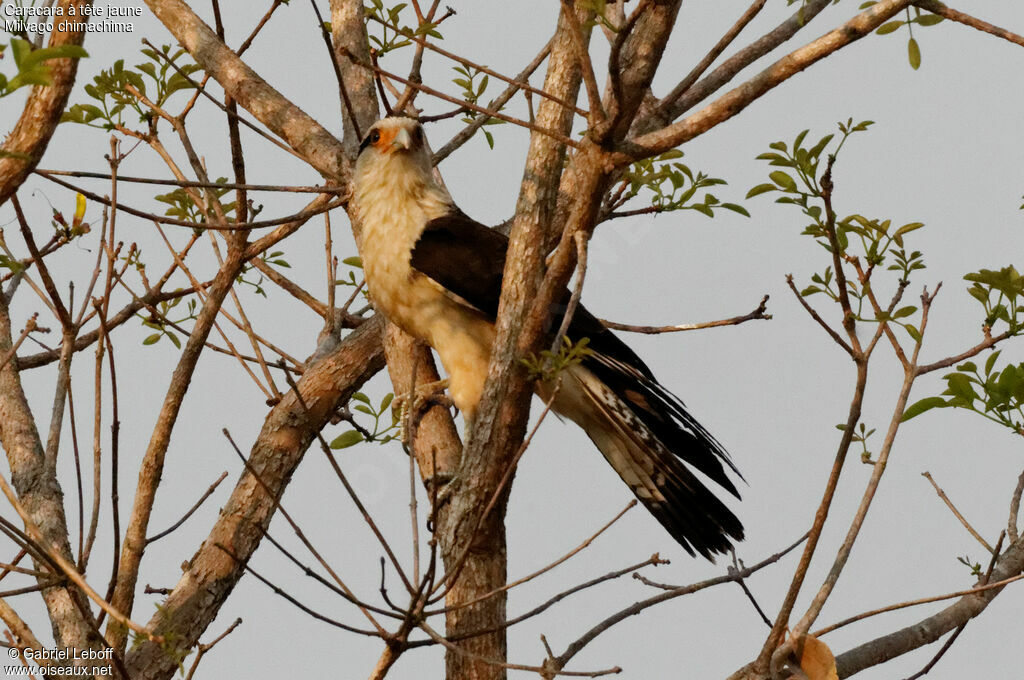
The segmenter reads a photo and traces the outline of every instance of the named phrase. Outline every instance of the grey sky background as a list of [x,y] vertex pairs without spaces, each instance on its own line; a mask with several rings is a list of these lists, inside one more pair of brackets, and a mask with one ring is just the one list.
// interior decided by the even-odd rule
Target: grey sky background
[[[594,236],[583,301],[599,317],[646,325],[695,322],[747,313],[768,293],[773,321],[688,333],[626,339],[731,452],[748,483],[736,508],[748,531],[738,555],[750,564],[790,544],[810,526],[852,396],[854,366],[805,314],[784,283],[789,272],[801,287],[828,264],[821,249],[800,233],[805,223],[798,211],[764,197],[742,201],[749,187],[767,180],[767,166],[754,156],[810,127],[810,139],[835,131],[835,121],[871,119],[877,124],[849,141],[834,171],[836,211],[928,225],[908,238],[908,247],[923,251],[928,269],[918,272],[904,299],[915,305],[923,285],[945,284],[933,307],[923,357],[937,360],[977,343],[983,314],[967,293],[963,273],[1021,263],[1024,51],[1003,41],[948,22],[916,32],[924,62],[916,73],[906,63],[906,31],[864,39],[775,89],[737,117],[685,146],[686,164],[730,182],[713,193],[750,209],[751,219],[724,212],[714,220],[689,212],[605,223]],[[964,411],[934,411],[902,427],[889,466],[852,558],[818,625],[895,602],[968,588],[974,581],[956,556],[987,564],[988,557],[948,512],[920,473],[928,470],[990,543],[1005,526],[1009,499],[1022,465],[1020,440]],[[219,432],[226,426],[244,450],[253,442],[267,411],[263,398],[232,358],[208,352],[201,361],[171,445],[150,533],[172,524],[224,469],[230,477],[186,525],[148,550],[139,586],[171,587],[208,530],[242,467]],[[515,480],[508,516],[510,578],[527,574],[572,549],[624,507],[631,496],[580,430],[552,419],[544,423]],[[575,659],[571,671],[622,666],[625,678],[724,677],[754,656],[767,631],[737,586],[723,586],[661,605],[613,628]],[[205,637],[212,638],[240,616],[245,623],[203,661],[199,678],[366,677],[382,647],[312,620],[247,575]],[[380,549],[318,451],[309,450],[282,502],[354,591],[376,600]],[[643,572],[656,581],[684,584],[723,573],[725,567],[689,558],[642,508],[636,508],[583,553],[544,578],[511,591],[508,613],[516,615],[572,585],[660,553],[673,564]],[[245,58],[263,77],[331,130],[341,134],[337,88],[307,2],[282,8]],[[510,75],[518,73],[553,32],[557,2],[452,2],[458,14],[442,26],[446,48]],[[127,520],[140,460],[178,353],[167,341],[142,348],[149,330],[130,322],[115,335],[121,410],[121,517]],[[513,212],[526,146],[526,131],[506,125],[493,127],[495,151],[476,137],[440,167],[459,206],[482,223],[499,223]],[[929,678],[1012,677],[1019,665],[1021,586],[1011,586],[964,633]],[[510,631],[510,662],[539,664],[544,633],[557,654],[598,620],[654,592],[635,580],[624,579],[589,590]],[[409,561],[408,468],[400,447],[365,445],[340,452],[341,464],[402,559]],[[749,3],[689,0],[654,88],[662,94],[696,63]],[[270,284],[268,300],[239,289],[254,326],[300,359],[313,350],[320,319]],[[72,103],[87,102],[82,86],[117,57],[135,65],[142,36],[160,45],[173,39],[144,11],[131,34],[91,34]],[[797,611],[799,616],[830,565],[871,472],[852,457]],[[359,613],[304,576],[267,543],[250,564],[307,605],[350,624],[364,625]],[[109,135],[79,126],[61,125],[41,167],[104,171]],[[889,421],[902,373],[885,346],[873,362],[863,421],[879,431],[870,443],[875,452]],[[246,133],[248,176],[253,183],[317,184],[315,171]],[[282,246],[295,279],[323,298],[323,221],[314,219]],[[230,176],[224,117],[209,110],[193,114],[191,133],[213,176]],[[938,603],[872,618],[824,638],[836,653],[944,608]],[[34,176],[19,194],[41,234],[48,229],[49,202],[70,215],[73,195]],[[794,555],[748,582],[764,609],[774,615],[797,561]],[[155,273],[168,256],[151,224],[120,215],[118,237],[139,242]],[[955,7],[1018,32],[1024,29],[1024,5],[963,0]],[[64,279],[82,281],[92,267],[98,230],[50,265]],[[239,44],[269,3],[222,1],[230,45]],[[399,680],[442,676],[442,653],[433,647],[404,656],[390,676]],[[859,675],[867,680],[903,679],[925,665],[937,645]],[[852,15],[858,3],[847,0],[823,12],[788,49],[807,43]],[[25,376],[39,425],[46,428],[53,372],[41,369]],[[104,586],[109,574],[110,517],[105,509],[89,582]],[[80,412],[92,410],[92,351],[76,362],[74,394]],[[794,10],[774,0],[735,44],[745,46]],[[427,53],[424,81],[457,94],[452,63]],[[122,166],[122,174],[167,176],[152,151],[139,147]],[[263,193],[264,219],[300,209],[304,197]],[[343,212],[334,212],[335,251],[341,258],[355,253]],[[121,201],[156,211],[151,190],[121,185]],[[73,466],[66,446],[61,462],[70,520],[75,526]],[[21,109],[23,94],[0,101],[0,130],[9,130]],[[41,304],[24,288],[13,307],[17,326]],[[277,518],[270,532],[311,563],[285,522]],[[439,148],[460,126],[449,120],[427,128],[433,147]],[[139,594],[134,619],[147,620],[160,597]],[[942,391],[935,374],[917,385],[910,401]],[[378,401],[391,387],[380,375],[364,391]],[[0,225],[16,243],[12,209],[2,207]],[[417,103],[430,115],[451,107],[421,95]],[[1024,360],[1020,341],[1006,345],[1002,360]],[[91,442],[91,418],[82,417],[78,439]],[[195,269],[208,275],[214,266],[204,253]],[[108,192],[105,182],[81,181],[94,192]],[[49,629],[41,613],[32,626],[41,636]],[[401,73],[405,54],[383,62]],[[743,75],[752,75],[783,53],[779,51]],[[86,218],[98,225],[100,210],[91,204]],[[502,90],[493,79],[484,100]],[[210,22],[208,3],[193,3]]]

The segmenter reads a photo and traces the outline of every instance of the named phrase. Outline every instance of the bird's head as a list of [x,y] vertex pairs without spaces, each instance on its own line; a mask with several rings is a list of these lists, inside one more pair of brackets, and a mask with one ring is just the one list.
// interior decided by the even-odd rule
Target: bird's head
[[381,174],[411,173],[429,176],[432,168],[429,150],[424,131],[421,125],[410,117],[388,117],[375,122],[367,132],[361,143],[355,169],[355,180],[357,184],[366,180],[381,181]]

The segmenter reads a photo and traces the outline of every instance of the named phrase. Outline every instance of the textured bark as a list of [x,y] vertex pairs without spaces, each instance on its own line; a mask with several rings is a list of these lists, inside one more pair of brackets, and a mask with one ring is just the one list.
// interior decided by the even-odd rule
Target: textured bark
[[[69,561],[73,561],[63,503],[63,493],[57,478],[55,460],[46,460],[40,436],[26,398],[15,362],[9,361],[0,371],[0,443],[6,453],[11,471],[11,480],[21,503],[51,548]],[[54,638],[58,646],[79,649],[100,649],[103,641],[94,632],[95,622],[84,618],[83,612],[89,612],[88,603],[76,589],[61,586],[42,589],[42,594],[49,616]],[[12,346],[11,322],[6,301],[0,294],[0,356],[6,356]],[[50,567],[35,560],[35,568],[43,572]]]
[[362,136],[379,116],[379,111],[372,71],[356,63],[346,55],[346,51],[359,56],[362,63],[369,63],[369,40],[365,29],[362,2],[350,0],[331,0],[331,21],[334,50],[333,57],[337,62],[357,125],[354,125],[347,105],[342,100],[341,107],[344,130],[343,142],[349,159],[354,162]]
[[[374,317],[347,336],[334,351],[309,368],[298,383],[308,414],[293,391],[288,391],[270,413],[252,447],[249,458],[250,467],[259,474],[259,480],[247,471],[243,473],[208,536],[188,564],[188,568],[149,624],[160,635],[174,634],[175,652],[190,649],[212,621],[244,572],[243,565],[257,548],[293,473],[307,449],[335,411],[367,380],[384,366],[380,346],[383,318]],[[158,644],[146,643],[129,652],[126,663],[133,680],[168,680],[177,670],[174,660]],[[224,546],[240,559],[240,564],[218,547]],[[269,496],[260,481],[269,488]]]
[[[60,120],[75,81],[78,59],[57,59],[49,61],[51,85],[33,87],[19,120],[3,144],[2,151],[21,156],[0,157],[0,205],[6,202],[37,166]],[[54,22],[55,28],[48,43],[49,47],[84,44],[85,31],[59,31],[55,29],[64,22]],[[61,0],[57,4],[67,16],[69,8],[74,7],[78,14],[80,8],[92,5],[92,0]],[[87,19],[78,18],[68,23],[83,24]]]
[[[565,146],[543,134],[532,133],[530,147],[513,225],[496,328],[497,333],[487,385],[469,432],[458,475],[459,485],[450,502],[450,509],[439,525],[442,534],[453,538],[453,544],[468,552],[464,572],[446,597],[449,606],[475,599],[505,584],[506,560],[504,517],[508,486],[484,523],[474,532],[524,436],[531,394],[520,362],[519,331],[543,278],[545,254],[558,197],[558,183],[564,166]],[[564,100],[575,101],[581,85],[581,73],[568,23],[562,16],[553,44],[543,89]],[[448,621],[449,636],[484,627],[491,627],[505,622],[505,594],[457,612]],[[448,680],[502,680],[507,676],[504,668],[477,658],[448,653]],[[538,106],[536,124],[568,135],[574,112],[545,98]],[[505,661],[506,649],[504,630],[460,643],[466,649],[486,658]]]

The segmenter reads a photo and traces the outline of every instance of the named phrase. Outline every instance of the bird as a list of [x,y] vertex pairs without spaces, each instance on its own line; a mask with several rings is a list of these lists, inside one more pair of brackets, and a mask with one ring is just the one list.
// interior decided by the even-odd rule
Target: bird
[[[472,420],[486,382],[508,244],[507,236],[466,216],[434,176],[430,149],[423,126],[412,117],[390,116],[373,123],[362,140],[352,175],[352,207],[362,226],[359,247],[368,294],[376,310],[401,329],[435,349],[447,374],[449,396],[468,423]],[[583,306],[578,304],[565,335],[572,343],[587,339],[583,360],[562,369],[558,390],[538,379],[533,390],[543,397],[553,395],[551,410],[581,427],[636,497],[689,554],[711,559],[730,550],[734,541],[743,540],[743,525],[729,507],[708,488],[705,478],[740,499],[729,472],[743,479],[724,447],[693,417],[682,401],[662,386],[636,353]],[[560,318],[550,324],[558,329]]]

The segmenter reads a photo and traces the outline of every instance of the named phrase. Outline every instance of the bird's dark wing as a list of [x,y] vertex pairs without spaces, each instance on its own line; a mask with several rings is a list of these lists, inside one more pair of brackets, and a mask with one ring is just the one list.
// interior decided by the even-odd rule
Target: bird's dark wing
[[429,222],[411,252],[411,266],[491,319],[496,318],[508,243],[507,237],[471,219],[461,212],[453,212]]
[[[738,493],[723,464],[738,474],[725,449],[692,416],[681,401],[658,383],[648,366],[624,343],[580,304],[567,331],[572,341],[588,337],[591,354],[584,359],[583,366],[592,372],[616,399],[614,406],[594,394],[594,408],[603,410],[608,421],[634,439],[645,460],[636,461],[631,472],[649,475],[644,484],[661,492],[668,502],[659,503],[640,497],[651,512],[687,550],[710,557],[712,553],[727,551],[731,538],[742,539],[744,529],[736,516],[699,480],[690,466],[738,497]],[[411,266],[490,319],[496,318],[508,245],[508,237],[475,221],[458,211],[429,222],[411,253]],[[566,289],[548,315],[547,326],[553,338],[568,306],[570,292]],[[631,419],[622,410],[623,405],[635,418]],[[646,442],[647,435],[653,435],[655,442]]]

